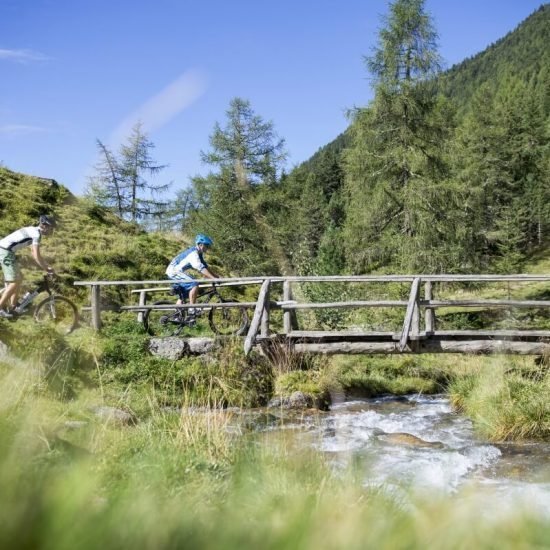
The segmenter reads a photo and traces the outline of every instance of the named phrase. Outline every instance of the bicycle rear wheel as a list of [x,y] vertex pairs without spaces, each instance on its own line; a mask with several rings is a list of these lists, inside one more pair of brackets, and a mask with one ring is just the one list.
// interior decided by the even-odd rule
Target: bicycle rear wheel
[[38,304],[34,312],[34,318],[37,323],[52,323],[58,331],[63,334],[69,334],[76,328],[79,318],[77,308],[75,304],[65,297],[52,295],[48,297]]
[[[215,307],[215,302],[211,302],[212,308],[209,312],[209,324],[214,333],[221,335],[242,335],[245,331],[248,325],[248,314],[244,308],[225,308]],[[234,300],[227,300],[221,299],[220,302],[228,302]]]
[[[174,308],[175,309],[150,309],[144,312],[143,317],[143,324],[146,331],[152,336],[164,337],[171,336],[178,336],[184,327],[184,323],[185,315],[182,310]],[[175,305],[171,301],[158,301],[152,305]]]

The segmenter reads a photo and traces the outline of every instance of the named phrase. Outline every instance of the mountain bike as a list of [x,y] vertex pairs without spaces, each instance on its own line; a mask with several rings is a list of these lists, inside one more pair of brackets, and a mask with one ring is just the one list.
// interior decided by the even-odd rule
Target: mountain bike
[[[63,334],[68,334],[72,332],[78,324],[79,318],[77,306],[72,301],[65,297],[54,293],[54,291],[51,287],[51,275],[45,275],[36,285],[33,289],[25,293],[11,312],[13,316],[12,320],[31,313],[29,309],[37,296],[42,292],[46,292],[48,296],[36,305],[33,312],[33,316],[36,322],[44,324],[49,323],[53,324],[58,331]],[[0,289],[0,294],[5,290]]]
[[[194,314],[189,314],[189,309],[173,307],[175,308],[149,309],[143,313],[143,324],[146,331],[153,336],[178,336],[185,327],[194,328],[197,324],[197,319],[207,312],[209,325],[212,331],[218,335],[242,335],[248,326],[248,315],[245,309],[240,307],[224,308],[216,307],[215,303],[222,303],[235,302],[235,300],[228,300],[221,296],[215,284],[200,295],[197,300],[197,305],[211,304],[211,307],[196,309]],[[170,305],[175,306],[174,302],[166,301],[157,301],[152,306],[163,306]],[[178,285],[174,285],[172,293],[179,295],[184,303],[184,297],[179,292]]]

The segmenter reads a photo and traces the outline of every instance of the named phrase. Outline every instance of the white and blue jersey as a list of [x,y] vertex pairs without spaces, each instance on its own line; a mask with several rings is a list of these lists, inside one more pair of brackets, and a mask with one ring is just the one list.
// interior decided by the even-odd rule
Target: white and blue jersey
[[194,246],[185,250],[179,254],[171,261],[166,270],[166,274],[170,279],[184,283],[177,286],[188,291],[199,284],[193,281],[194,278],[186,272],[191,269],[201,272],[208,267],[207,263],[204,260],[202,253]]
[[28,226],[17,230],[6,237],[0,240],[0,248],[1,248],[10,252],[15,252],[22,248],[31,245],[40,245],[41,237],[40,227]]

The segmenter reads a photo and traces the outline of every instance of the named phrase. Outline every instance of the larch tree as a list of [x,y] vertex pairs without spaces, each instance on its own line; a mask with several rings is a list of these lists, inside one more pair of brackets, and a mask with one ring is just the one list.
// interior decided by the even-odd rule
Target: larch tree
[[437,36],[429,16],[424,9],[424,0],[396,0],[390,4],[389,11],[372,56],[365,58],[367,67],[373,78],[375,97],[369,107],[352,111],[351,144],[344,157],[346,177],[347,215],[344,231],[349,267],[355,271],[367,271],[389,264],[398,269],[432,271],[453,270],[461,263],[460,230],[460,194],[450,177],[447,146],[453,125],[453,110],[438,92],[435,78],[441,66],[436,44]]
[[143,130],[142,123],[138,122],[134,125],[126,142],[120,146],[119,153],[115,153],[98,139],[97,144],[100,159],[96,166],[96,174],[90,178],[87,193],[94,201],[103,206],[110,208],[122,218],[135,222],[146,221],[161,217],[168,208],[168,202],[159,198],[161,194],[168,190],[171,184],[155,184],[150,180],[167,166],[156,164],[151,155],[151,151],[155,146]]
[[281,262],[286,261],[261,209],[260,199],[263,188],[275,186],[285,157],[284,140],[277,136],[272,122],[267,122],[254,112],[249,101],[234,97],[226,113],[227,119],[224,127],[217,123],[210,138],[211,150],[201,153],[203,162],[214,168],[209,174],[192,178],[193,194],[193,209],[190,213],[187,227],[191,231],[208,233],[213,239],[222,261],[229,270],[244,274],[274,273],[279,271]]

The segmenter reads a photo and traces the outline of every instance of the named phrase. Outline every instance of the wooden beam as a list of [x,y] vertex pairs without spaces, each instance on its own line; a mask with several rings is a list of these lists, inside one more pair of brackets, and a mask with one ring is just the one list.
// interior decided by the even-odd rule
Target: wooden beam
[[526,300],[488,300],[479,299],[475,300],[442,300],[420,301],[421,306],[429,306],[433,308],[450,307],[500,307],[507,308],[511,307],[524,308],[539,308],[550,307],[550,301]]
[[92,285],[91,288],[91,325],[94,330],[99,331],[102,325],[101,314],[100,286],[96,285]]
[[[285,308],[283,315],[283,333],[288,334],[292,331],[291,320],[291,310]],[[291,285],[290,281],[285,280],[283,284],[283,302],[290,302],[292,299],[292,292]]]
[[[142,307],[146,305],[147,299],[147,295],[146,290],[141,290],[139,294],[139,300],[138,305]],[[137,316],[137,320],[138,324],[143,322],[143,317],[144,311],[143,309],[138,311]]]
[[[425,329],[426,333],[430,333],[434,331],[435,325],[435,314],[434,309],[430,307],[426,307],[425,312]],[[426,302],[431,302],[433,297],[432,281],[425,281],[425,298]]]
[[260,326],[262,315],[264,311],[265,303],[269,292],[270,280],[268,279],[263,283],[259,294],[251,324],[250,325],[249,330],[244,343],[244,349],[245,355],[248,355],[254,344],[256,336],[258,333]]
[[416,308],[417,310],[418,308],[419,288],[420,284],[420,278],[416,278],[411,285],[411,289],[408,303],[403,326],[402,332],[399,344],[399,350],[403,351],[406,345],[409,335],[410,328],[413,321],[413,316]]
[[378,301],[355,301],[343,302],[321,303],[297,303],[281,304],[279,307],[284,310],[312,309],[333,308],[342,308],[346,309],[349,308],[372,307],[406,307],[409,302],[394,300],[380,300]]
[[261,322],[260,333],[263,338],[269,336],[269,329],[270,307],[270,303],[269,299],[270,293],[269,285],[268,285],[266,294],[265,296],[263,309],[261,317]]
[[426,353],[441,353],[480,354],[504,354],[535,355],[540,356],[550,354],[550,342],[523,342],[499,340],[460,341],[454,340],[426,340],[419,342],[417,350],[412,350],[408,345],[400,351],[398,342],[337,342],[315,343],[296,343],[291,345],[291,349],[298,353],[316,353],[328,355],[347,354],[363,354]]

